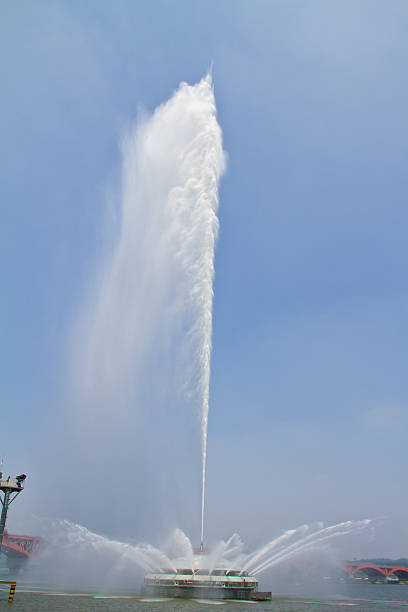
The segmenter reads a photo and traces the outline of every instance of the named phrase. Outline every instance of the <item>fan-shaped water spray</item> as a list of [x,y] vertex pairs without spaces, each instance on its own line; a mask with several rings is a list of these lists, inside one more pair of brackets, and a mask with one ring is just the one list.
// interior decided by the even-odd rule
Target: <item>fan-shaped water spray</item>
[[133,587],[138,568],[143,572],[176,572],[180,568],[191,568],[192,572],[204,567],[210,574],[218,568],[256,576],[305,552],[320,551],[333,539],[350,534],[356,534],[366,529],[374,523],[370,520],[349,521],[325,527],[320,523],[312,525],[305,525],[289,530],[255,551],[250,553],[246,552],[244,543],[238,534],[233,534],[228,540],[217,542],[211,550],[194,556],[193,547],[189,538],[181,529],[175,529],[161,548],[145,543],[134,544],[111,539],[94,533],[82,526],[65,521],[48,522],[44,525],[48,538],[48,542],[43,551],[43,561],[51,560],[55,572],[59,562],[64,569],[66,580],[66,568],[74,566],[87,581],[91,583],[90,574],[96,567],[102,575],[103,583],[115,586],[115,579],[127,574],[130,581],[129,587]]

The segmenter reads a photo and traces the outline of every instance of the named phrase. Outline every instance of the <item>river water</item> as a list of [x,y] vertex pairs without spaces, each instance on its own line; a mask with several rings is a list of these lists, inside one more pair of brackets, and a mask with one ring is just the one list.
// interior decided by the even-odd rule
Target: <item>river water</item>
[[69,593],[52,589],[38,588],[21,584],[17,588],[12,608],[7,602],[7,590],[0,591],[0,609],[7,609],[11,612],[94,612],[178,612],[199,612],[212,609],[212,606],[222,606],[225,612],[307,612],[313,611],[326,612],[343,612],[350,607],[357,612],[390,612],[408,609],[408,586],[403,585],[359,584],[336,584],[326,585],[327,594],[323,596],[301,595],[302,588],[296,595],[275,594],[272,602],[226,602],[206,600],[179,600],[171,599],[165,600],[143,599],[131,595],[125,596],[105,595],[78,593]]

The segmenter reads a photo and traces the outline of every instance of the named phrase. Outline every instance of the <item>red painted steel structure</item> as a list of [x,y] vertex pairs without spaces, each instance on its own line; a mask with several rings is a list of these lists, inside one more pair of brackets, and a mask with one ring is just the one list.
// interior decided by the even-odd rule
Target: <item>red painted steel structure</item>
[[5,529],[3,536],[2,548],[1,552],[7,557],[7,564],[10,573],[17,574],[24,566],[26,562],[38,552],[43,541],[43,539],[39,537],[23,535],[10,534]]
[[37,553],[43,541],[42,537],[37,537],[31,536],[10,534],[6,531],[4,532],[2,550],[7,556],[18,557],[22,559],[28,559]]
[[313,573],[317,575],[321,575],[326,572],[333,577],[353,578],[359,572],[364,574],[372,583],[379,579],[383,580],[387,578],[396,576],[399,580],[408,581],[408,567],[401,565],[390,566],[388,565],[379,565],[366,561],[357,561],[355,562],[333,563],[328,562],[326,563],[321,562],[305,565],[292,562],[287,566],[291,574],[303,575]]
[[347,574],[352,577],[359,571],[367,575],[367,577],[371,579],[376,578],[386,578],[392,574],[396,576],[401,580],[408,580],[408,567],[402,566],[380,566],[367,562],[357,562],[355,563],[348,563],[344,564],[344,569]]

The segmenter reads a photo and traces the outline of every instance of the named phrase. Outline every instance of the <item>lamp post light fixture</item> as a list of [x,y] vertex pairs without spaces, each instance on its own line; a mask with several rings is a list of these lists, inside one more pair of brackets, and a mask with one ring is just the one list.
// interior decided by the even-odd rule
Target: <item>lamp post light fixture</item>
[[3,475],[0,471],[0,491],[4,494],[0,499],[2,506],[0,521],[0,553],[1,551],[8,509],[8,508],[11,503],[23,489],[23,483],[26,478],[26,474],[21,474],[13,478],[8,477],[7,479],[3,479]]

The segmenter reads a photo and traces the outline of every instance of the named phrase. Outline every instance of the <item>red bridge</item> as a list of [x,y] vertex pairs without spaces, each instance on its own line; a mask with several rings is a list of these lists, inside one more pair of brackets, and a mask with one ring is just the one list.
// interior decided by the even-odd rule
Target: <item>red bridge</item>
[[26,561],[37,553],[43,541],[43,539],[39,537],[10,534],[5,530],[3,537],[2,552],[7,556],[7,564],[10,570],[14,570],[16,571],[21,568],[25,561]]
[[345,571],[348,576],[353,577],[358,572],[362,572],[372,581],[377,579],[386,578],[391,575],[396,577],[400,580],[408,580],[408,567],[402,566],[390,566],[378,565],[368,562],[357,562],[353,563],[347,563],[343,566]]
[[358,574],[360,578],[365,576],[371,583],[380,580],[387,580],[389,582],[408,581],[408,567],[404,565],[389,565],[377,564],[369,561],[362,560],[353,562],[334,563],[329,561],[325,563],[321,561],[316,563],[302,564],[294,562],[289,563],[286,568],[290,575],[298,575],[299,577],[307,575],[312,575],[316,578],[320,578],[324,576],[335,579],[342,579],[353,578]]

